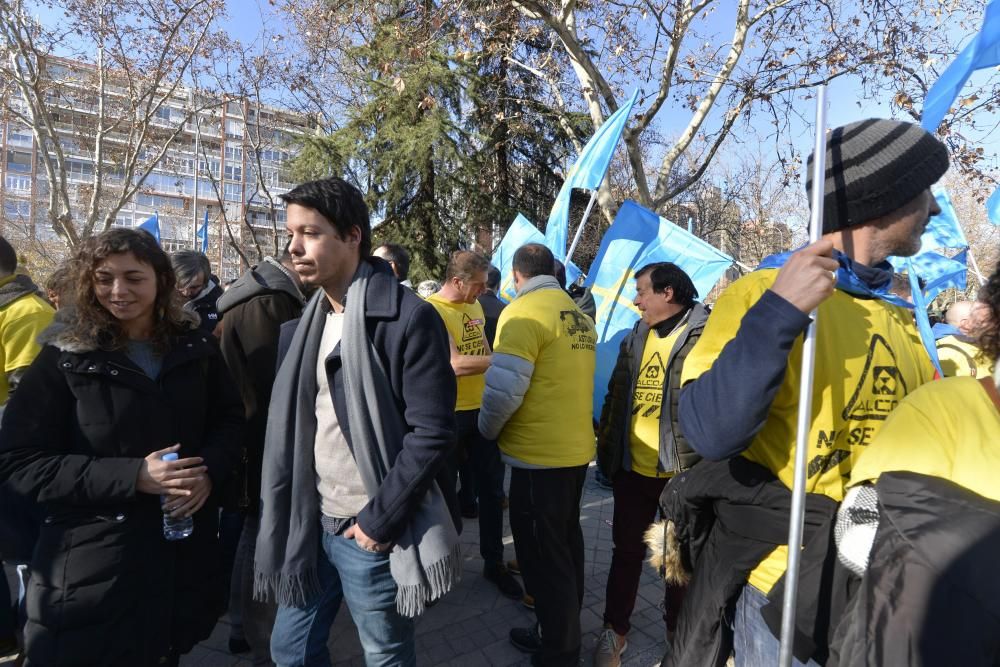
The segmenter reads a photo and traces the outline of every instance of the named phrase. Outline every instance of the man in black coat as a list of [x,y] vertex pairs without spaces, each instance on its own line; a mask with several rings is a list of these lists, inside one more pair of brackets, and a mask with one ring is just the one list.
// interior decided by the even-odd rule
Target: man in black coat
[[[368,664],[415,664],[414,619],[398,607],[397,599],[410,600],[430,587],[409,575],[421,574],[430,582],[422,565],[443,563],[438,573],[450,583],[434,589],[451,586],[453,561],[410,561],[417,541],[406,541],[418,519],[434,509],[433,529],[421,534],[420,548],[439,546],[438,553],[453,552],[457,540],[453,502],[447,509],[433,487],[455,447],[456,381],[450,366],[447,332],[433,307],[399,284],[384,260],[371,257],[371,234],[368,210],[360,191],[336,177],[302,184],[281,197],[287,205],[287,226],[294,269],[304,284],[320,288],[305,307],[301,320],[283,324],[278,356],[280,365],[270,405],[261,493],[261,519],[255,557],[255,593],[276,596],[280,603],[271,638],[271,656],[277,664],[326,664],[328,632],[343,600],[352,614]],[[379,412],[378,422],[364,422],[357,414]],[[350,346],[370,358],[361,360],[343,353]],[[389,567],[391,557],[401,568]],[[383,426],[375,434],[371,423]],[[371,468],[380,465],[381,477]],[[363,365],[367,370],[352,376]]]
[[486,291],[479,295],[478,300],[483,309],[485,317],[485,334],[491,349],[494,343],[498,319],[505,306],[496,295],[500,285],[501,277],[500,271],[496,267],[491,265],[487,273]]
[[245,431],[243,477],[237,494],[239,507],[246,513],[236,552],[229,606],[231,620],[230,651],[237,652],[248,649],[253,651],[255,664],[270,664],[270,633],[276,606],[253,600],[253,558],[258,526],[261,470],[269,402],[276,371],[280,328],[283,323],[299,317],[305,301],[298,278],[292,269],[291,255],[286,252],[278,260],[268,257],[237,279],[218,301],[218,312],[225,316],[221,325],[221,348],[223,356],[239,390],[246,412],[247,426]]
[[206,333],[215,333],[222,316],[217,310],[217,301],[223,294],[223,289],[218,283],[218,279],[213,276],[208,258],[203,253],[191,250],[182,250],[171,253],[171,261],[176,277],[177,290],[186,300],[184,308],[198,316],[200,321],[199,328]]

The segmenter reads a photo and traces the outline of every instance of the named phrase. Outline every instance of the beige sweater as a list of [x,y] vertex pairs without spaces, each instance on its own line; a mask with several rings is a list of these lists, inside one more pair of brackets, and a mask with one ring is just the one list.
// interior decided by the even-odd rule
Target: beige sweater
[[356,462],[340,427],[336,413],[325,367],[325,359],[335,348],[341,339],[344,315],[330,312],[326,318],[317,361],[316,373],[318,390],[316,398],[315,412],[317,423],[314,453],[317,489],[320,495],[320,506],[322,515],[335,518],[354,518],[369,501]]

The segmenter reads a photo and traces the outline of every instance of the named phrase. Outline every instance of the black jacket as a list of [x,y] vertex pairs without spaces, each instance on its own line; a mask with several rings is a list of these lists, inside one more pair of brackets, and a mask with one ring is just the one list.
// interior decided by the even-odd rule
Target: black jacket
[[300,317],[304,303],[302,294],[293,280],[271,260],[266,260],[245,273],[220,298],[217,305],[222,316],[220,349],[242,398],[247,422],[244,432],[245,462],[238,497],[239,505],[256,516],[259,504],[262,460],[269,402],[277,367],[278,344],[281,324]]
[[484,331],[489,344],[492,350],[494,343],[498,320],[501,313],[506,305],[492,292],[485,292],[477,298],[484,311],[485,323]]
[[575,284],[570,286],[566,290],[577,306],[584,314],[588,315],[591,319],[596,321],[596,304],[590,287],[583,287]]
[[949,481],[916,473],[895,472],[882,474],[875,486],[879,496],[880,519],[867,571],[835,634],[829,666],[846,667],[963,665],[971,667],[1000,665],[1000,578],[997,574],[997,556],[1000,552],[1000,503],[983,497]]
[[[663,664],[668,667],[719,667],[725,664],[732,650],[732,630],[725,618],[746,584],[749,573],[777,546],[787,543],[788,519],[791,503],[791,491],[767,469],[741,456],[718,462],[706,460],[670,479],[661,495],[660,504],[664,517],[673,522],[679,547],[679,557],[684,569],[691,574],[670,653]],[[806,540],[836,512],[837,503],[827,496],[807,494],[804,535]]]
[[[795,656],[802,661],[809,658],[832,667],[931,666],[937,665],[1000,666],[1000,578],[996,573],[997,555],[1000,551],[1000,502],[987,499],[949,481],[912,472],[891,472],[882,474],[875,486],[878,496],[879,521],[866,572],[861,579],[839,563],[836,549],[832,545],[832,525],[827,536],[817,532],[803,550],[796,620]],[[761,611],[773,632],[780,632],[780,607],[784,584],[782,579],[770,593],[771,603]]]
[[[377,493],[356,517],[364,532],[380,543],[393,542],[405,527],[433,481],[437,479],[457,527],[462,526],[453,482],[447,484],[447,471],[442,467],[456,446],[455,409],[457,387],[450,361],[448,338],[443,322],[433,306],[397,282],[387,263],[377,258],[366,258],[377,269],[370,278],[366,300],[367,333],[378,354],[396,400],[394,407],[405,425],[406,434]],[[351,442],[342,372],[341,347],[339,343],[326,360],[326,371],[338,421],[349,446]],[[279,347],[279,364],[287,351],[299,320],[295,320],[282,325]]]
[[171,647],[182,654],[209,636],[224,605],[217,535],[217,505],[212,497],[194,517],[194,534],[186,540],[168,543],[163,537],[159,497],[136,492],[136,480],[143,458],[153,451],[181,443],[180,457],[203,456],[215,490],[221,486],[234,467],[243,409],[213,339],[197,330],[181,335],[165,356],[158,380],[151,380],[121,352],[99,350],[65,330],[41,350],[6,409],[0,431],[0,487],[38,505],[41,520],[30,564],[31,580],[27,596],[26,653],[29,663],[47,666],[156,666]]
[[[641,318],[622,341],[615,367],[611,375],[598,429],[597,456],[601,470],[610,480],[624,467],[632,467],[628,462],[633,400],[645,346],[650,329]],[[658,471],[676,473],[689,468],[699,461],[700,457],[687,442],[680,429],[678,403],[683,362],[703,331],[709,312],[703,304],[695,303],[690,312],[687,325],[675,343],[666,364],[666,372],[663,379],[662,407],[660,413]],[[659,331],[661,335],[666,335],[675,323],[672,318],[658,326],[669,325],[668,329]]]
[[199,328],[204,332],[210,334],[214,333],[223,316],[217,307],[217,301],[224,295],[224,290],[216,283],[211,290],[206,294],[188,302],[185,307],[198,316],[200,321]]

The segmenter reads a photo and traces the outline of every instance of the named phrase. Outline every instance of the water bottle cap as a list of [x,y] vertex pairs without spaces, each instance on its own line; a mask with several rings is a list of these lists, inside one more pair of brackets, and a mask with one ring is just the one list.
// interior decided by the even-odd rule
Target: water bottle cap
[[172,453],[168,453],[163,455],[161,460],[166,461],[174,461],[178,460],[178,453],[174,452]]

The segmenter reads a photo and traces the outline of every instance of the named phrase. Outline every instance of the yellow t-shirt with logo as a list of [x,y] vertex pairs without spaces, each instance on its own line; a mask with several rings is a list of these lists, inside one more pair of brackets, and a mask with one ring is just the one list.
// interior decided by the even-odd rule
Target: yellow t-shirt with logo
[[550,467],[569,467],[587,464],[595,454],[595,438],[592,421],[593,381],[595,366],[596,334],[593,321],[581,311],[566,293],[558,289],[539,289],[519,296],[504,309],[499,318],[496,339],[495,353],[517,356],[534,364],[532,378],[522,403],[505,425],[499,436],[499,447],[505,454],[529,464]]
[[[447,330],[458,350],[459,354],[474,356],[484,356],[488,354],[484,330],[485,326],[485,316],[481,305],[478,301],[470,304],[450,302],[437,294],[433,294],[426,299],[443,319]],[[456,411],[476,410],[481,407],[483,393],[485,386],[485,374],[457,376],[457,392]]]
[[992,364],[979,354],[979,348],[971,343],[960,339],[952,335],[941,337],[936,343],[940,364],[945,377],[965,376],[976,377],[989,377],[993,371]]
[[[807,466],[806,492],[825,494],[837,501],[842,500],[856,458],[873,440],[886,419],[903,397],[934,376],[929,356],[922,347],[909,310],[880,300],[854,297],[838,289],[819,306],[816,329],[816,357]],[[776,393],[765,424],[742,455],[770,469],[788,488],[792,488],[803,339],[801,335],[792,346],[783,383]],[[735,336],[745,313],[774,282],[778,269],[757,270],[733,283],[719,298],[697,343],[687,356],[682,373],[682,385],[697,378],[710,368],[725,345]],[[788,546],[780,546],[751,573],[748,581],[766,594],[785,570]]]
[[672,350],[676,342],[686,328],[686,324],[677,328],[666,336],[660,337],[655,330],[650,330],[645,342],[641,365],[636,382],[632,403],[632,414],[630,436],[630,454],[632,471],[647,477],[667,478],[671,474],[658,471],[660,426],[664,383],[667,379],[667,364]]
[[851,476],[851,485],[868,481],[875,482],[882,472],[905,471],[934,476],[951,481],[992,500],[1000,500],[1000,414],[979,380],[968,377],[953,377],[933,382],[923,386],[903,400],[889,417],[870,447],[859,457]]
[[[0,406],[7,402],[9,394],[7,374],[17,369],[29,367],[41,349],[37,339],[44,329],[48,327],[54,316],[54,309],[37,294],[29,294],[21,297],[0,309],[0,363],[3,371],[0,375]],[[0,279],[0,287],[15,280],[15,275]]]

